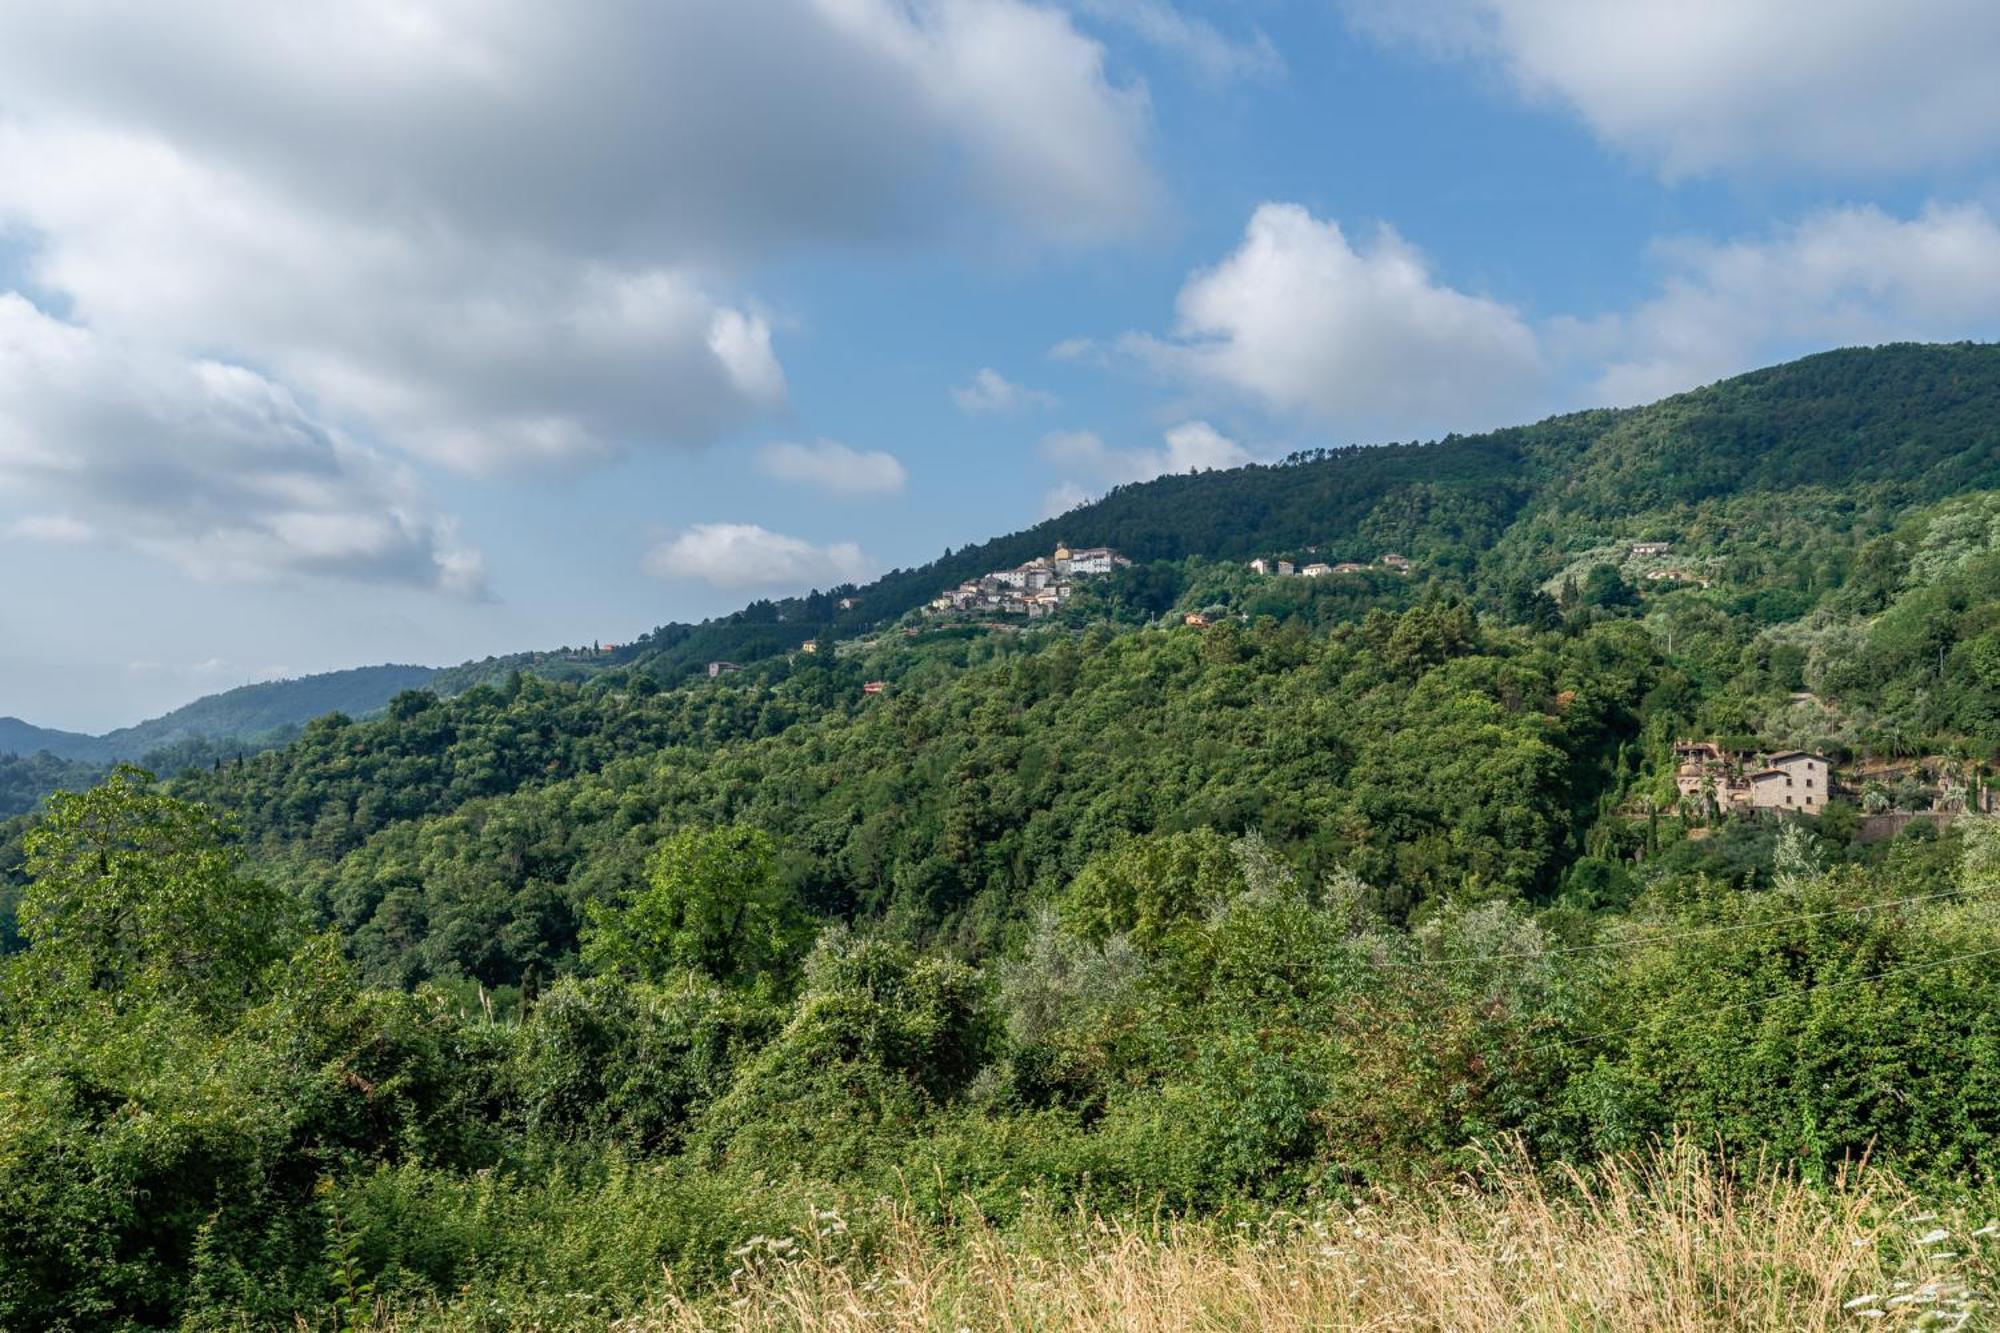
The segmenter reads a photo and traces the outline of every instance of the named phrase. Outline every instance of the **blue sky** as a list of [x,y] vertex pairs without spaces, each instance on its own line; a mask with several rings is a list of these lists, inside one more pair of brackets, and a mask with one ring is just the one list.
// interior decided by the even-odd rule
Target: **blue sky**
[[519,0],[307,0],[254,15],[219,0],[64,7],[0,0],[0,601],[0,714],[97,731],[244,681],[393,659],[446,663],[491,653],[603,639],[905,564],[1032,522],[1122,480],[1336,444],[1417,438],[1660,395],[1820,347],[1901,338],[1990,338],[2000,322],[2000,18],[1988,4],[1824,2],[1805,29],[1781,0],[1402,0],[793,0],[677,5],[601,0],[548,9]]

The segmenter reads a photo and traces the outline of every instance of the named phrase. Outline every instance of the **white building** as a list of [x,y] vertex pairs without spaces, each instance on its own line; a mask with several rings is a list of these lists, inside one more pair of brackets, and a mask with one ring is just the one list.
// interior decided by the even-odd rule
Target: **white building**
[[1129,565],[1130,561],[1125,559],[1108,547],[1072,549],[1069,554],[1069,571],[1072,576],[1081,576],[1109,574],[1116,568]]

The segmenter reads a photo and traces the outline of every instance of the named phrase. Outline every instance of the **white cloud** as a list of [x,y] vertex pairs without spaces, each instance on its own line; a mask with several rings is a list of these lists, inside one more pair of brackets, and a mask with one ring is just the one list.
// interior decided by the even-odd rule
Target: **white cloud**
[[880,495],[901,493],[907,482],[907,469],[894,455],[883,451],[859,451],[828,439],[808,445],[790,442],[769,444],[759,451],[758,465],[765,474],[778,480],[814,486],[837,495]]
[[1617,405],[1642,402],[1790,355],[1837,345],[1906,340],[1951,340],[2000,332],[2000,223],[1982,206],[1933,206],[1905,221],[1871,207],[1827,210],[1763,238],[1722,243],[1684,240],[1657,247],[1666,271],[1660,293],[1631,311],[1594,321],[1557,323],[1550,342],[1587,363],[1597,360],[1593,400]]
[[1149,117],[1143,89],[1108,78],[1101,48],[1059,11],[1018,0],[774,0],[751,7],[616,0],[553,8],[523,0],[302,1],[269,11],[201,0],[167,11],[131,0],[76,7],[0,1],[0,228],[29,239],[26,271],[85,327],[164,352],[234,359],[301,393],[327,420],[465,470],[590,462],[635,445],[709,441],[783,406],[786,388],[767,316],[741,285],[756,262],[807,244],[909,242],[1000,224],[1050,242],[1101,241],[1144,225],[1157,190],[1143,151]]
[[1280,412],[1307,414],[1363,435],[1386,429],[1443,429],[1485,425],[1533,400],[1544,374],[1536,335],[1519,313],[1492,299],[1468,294],[1435,281],[1423,256],[1385,224],[1365,246],[1353,246],[1335,221],[1319,222],[1298,205],[1270,203],[1254,211],[1241,246],[1214,268],[1191,276],[1179,295],[1174,337],[1128,336],[1122,346],[1168,372],[1241,392]]
[[1080,364],[1105,364],[1107,360],[1104,349],[1096,340],[1085,337],[1071,337],[1059,341],[1050,347],[1048,355],[1052,360]]
[[657,578],[698,580],[723,589],[782,588],[801,590],[867,580],[877,571],[874,563],[853,541],[817,545],[752,524],[710,523],[696,525],[654,547],[645,557],[644,570]]
[[[1465,294],[1437,281],[1419,256],[1387,228],[1368,249],[1352,247],[1335,224],[1317,222],[1295,205],[1266,205],[1255,212],[1243,245],[1214,268],[1192,275],[1182,290],[1175,336],[1126,335],[1119,349],[1181,380],[1247,397],[1279,413],[1300,415],[1349,439],[1407,438],[1449,429],[1483,429],[1560,406],[1632,405],[1796,355],[1842,345],[2000,336],[2000,221],[1983,205],[1934,204],[1906,219],[1870,207],[1828,208],[1762,236],[1729,240],[1674,239],[1653,247],[1661,276],[1656,294],[1628,308],[1585,318],[1561,316],[1534,321],[1490,299]],[[1109,449],[1093,436],[1052,436],[1044,451],[1096,462],[1094,474],[1109,484],[1183,467],[1172,459]]]
[[[1068,16],[1056,9],[1013,0],[936,0],[912,6],[897,0],[811,0],[811,8],[896,67],[924,99],[923,112],[941,121],[974,167],[975,186],[991,206],[1057,241],[1088,243],[1128,235],[1152,218],[1159,189],[1136,146],[1144,136],[1151,110],[1143,84],[1115,87],[1105,75],[1103,47],[1080,34]],[[763,32],[763,24],[754,18],[748,26]]]
[[1570,105],[1601,139],[1657,164],[1668,176],[1773,163],[1841,173],[1903,173],[1968,160],[2000,148],[2000,9],[1986,0],[1818,0],[1810,6],[1777,0],[1343,0],[1362,29],[1443,55],[1496,63],[1523,94]]
[[1203,421],[1189,421],[1165,432],[1166,451],[1163,472],[1187,472],[1238,467],[1254,460],[1250,452]]
[[93,331],[52,319],[15,294],[0,294],[0,497],[29,509],[9,529],[15,536],[69,541],[92,533],[124,543],[207,578],[259,580],[286,574],[322,575],[479,595],[485,590],[479,556],[456,542],[451,521],[432,512],[408,472],[314,419],[285,389],[250,370],[212,360],[190,361],[115,345]]
[[1100,21],[1124,27],[1147,42],[1189,62],[1203,77],[1215,83],[1254,78],[1274,78],[1284,73],[1284,62],[1266,35],[1258,30],[1241,39],[1227,36],[1206,20],[1191,16],[1163,0],[1073,0],[1079,12]]
[[1053,394],[1011,382],[991,368],[983,368],[965,385],[954,387],[951,392],[954,401],[961,410],[970,413],[999,413],[1032,408],[1046,408],[1055,406],[1056,399]]
[[1057,517],[1090,502],[1096,496],[1076,482],[1064,481],[1051,488],[1044,494],[1040,516],[1044,519]]
[[1066,511],[1088,501],[1107,487],[1146,481],[1166,474],[1232,468],[1256,461],[1256,456],[1206,422],[1197,420],[1180,424],[1164,432],[1162,449],[1121,449],[1110,446],[1097,433],[1085,430],[1049,433],[1037,446],[1045,465],[1067,478],[1044,495],[1044,518]]
[[1148,481],[1163,475],[1234,468],[1259,460],[1257,455],[1204,420],[1186,420],[1162,432],[1160,447],[1114,447],[1092,430],[1054,431],[1043,436],[1036,446],[1043,471],[1059,479],[1042,494],[1040,517],[1052,518],[1095,500],[1111,487]]

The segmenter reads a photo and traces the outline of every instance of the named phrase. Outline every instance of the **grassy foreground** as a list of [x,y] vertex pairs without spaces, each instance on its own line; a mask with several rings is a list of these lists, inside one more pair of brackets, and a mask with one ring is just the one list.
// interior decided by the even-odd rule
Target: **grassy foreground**
[[[1781,1169],[1731,1166],[1683,1145],[1548,1178],[1509,1164],[1424,1192],[1310,1214],[1277,1214],[1258,1224],[1117,1221],[1081,1214],[1049,1215],[1002,1230],[965,1218],[942,1230],[896,1210],[865,1247],[854,1244],[844,1218],[817,1213],[792,1236],[749,1239],[727,1291],[669,1296],[609,1327],[628,1333],[734,1330],[1242,1329],[1636,1330],[1992,1327],[1997,1227],[1971,1208],[1932,1211],[1887,1173],[1862,1168],[1827,1186],[1806,1185]],[[567,1323],[553,1310],[508,1312],[468,1292],[449,1308],[375,1312],[377,1330],[551,1327]]]

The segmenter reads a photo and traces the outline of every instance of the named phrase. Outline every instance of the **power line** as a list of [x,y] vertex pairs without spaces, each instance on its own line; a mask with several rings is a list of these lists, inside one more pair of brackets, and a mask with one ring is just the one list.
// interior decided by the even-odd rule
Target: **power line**
[[[1931,970],[1981,957],[2000,954],[2000,945],[1931,961],[1888,969],[1866,976],[1815,983],[1774,995],[1720,1005],[1684,1017],[1689,1020],[1745,1009],[1755,1008],[1820,991],[1849,985],[1866,984],[1901,975]],[[1538,1045],[1532,1049],[1536,1052],[1554,1050],[1629,1034],[1647,1026],[1664,1011],[1655,1009],[1648,1019],[1623,1028],[1611,1029]]]
[[1941,892],[1735,924],[1693,928],[1685,931],[1661,933],[1640,939],[1623,939],[1540,950],[1432,959],[1398,960],[1379,960],[1376,966],[1395,969],[1419,969],[1513,961],[1539,961],[1548,957],[1637,948],[1685,939],[1710,937],[1863,912],[1886,909],[1963,896],[1964,890],[1950,890]]

